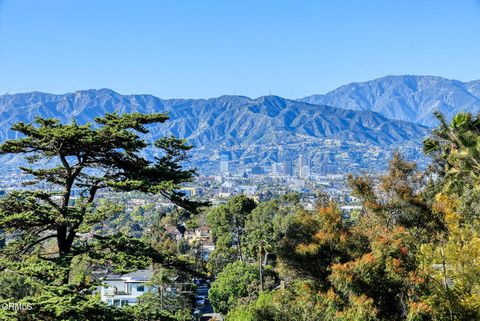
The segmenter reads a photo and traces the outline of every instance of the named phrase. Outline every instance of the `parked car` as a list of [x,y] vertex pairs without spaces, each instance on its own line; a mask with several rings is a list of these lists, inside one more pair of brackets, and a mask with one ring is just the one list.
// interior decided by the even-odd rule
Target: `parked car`
[[192,315],[195,317],[200,317],[201,315],[201,311],[200,309],[196,309],[193,313]]

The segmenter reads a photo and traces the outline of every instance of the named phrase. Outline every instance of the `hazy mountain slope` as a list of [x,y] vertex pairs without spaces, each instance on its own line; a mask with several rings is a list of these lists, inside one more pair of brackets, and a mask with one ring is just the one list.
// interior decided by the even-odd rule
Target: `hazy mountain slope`
[[[195,148],[192,152],[194,162],[201,167],[211,167],[214,151],[228,152],[233,160],[244,163],[267,164],[271,161],[297,157],[300,152],[305,153],[321,164],[324,159],[336,164],[335,155],[340,154],[346,166],[355,166],[362,162],[365,168],[376,166],[370,157],[383,158],[381,153],[406,145],[418,147],[422,139],[430,132],[428,128],[416,124],[390,119],[380,114],[369,111],[357,111],[325,106],[321,106],[274,96],[268,96],[255,99],[239,96],[225,96],[209,99],[177,99],[163,100],[150,95],[121,95],[108,89],[80,91],[63,95],[55,95],[38,92],[0,96],[0,141],[14,137],[14,133],[10,129],[12,124],[19,121],[32,121],[35,116],[50,117],[57,117],[64,121],[74,118],[81,123],[92,121],[97,116],[113,111],[150,113],[155,112],[168,112],[170,120],[150,134],[150,139],[170,134],[187,139]],[[15,159],[9,162],[15,165]]]
[[[64,95],[55,95],[40,93],[21,94],[0,96],[0,139],[4,140],[13,134],[9,129],[15,121],[32,121],[35,116],[50,117],[58,117],[65,121],[72,117],[81,122],[91,121],[97,116],[110,112],[169,112],[170,120],[163,126],[167,133],[186,138],[198,145],[219,144],[253,144],[272,143],[287,136],[307,136],[319,138],[335,138],[373,144],[389,144],[394,142],[414,139],[425,135],[427,129],[410,123],[392,120],[373,112],[348,110],[326,106],[319,106],[273,96],[262,97],[255,99],[238,96],[225,96],[204,100],[164,100],[148,95],[121,95],[107,89],[82,91]],[[152,133],[155,137],[161,133]]]
[[480,81],[465,82],[430,76],[388,76],[379,79],[342,86],[324,95],[314,95],[306,97],[300,100],[308,103],[329,105],[334,107],[358,110],[368,110],[378,112],[390,118],[408,121],[434,127],[436,121],[432,116],[434,111],[439,110],[449,118],[460,111],[465,111],[476,113],[480,112]]

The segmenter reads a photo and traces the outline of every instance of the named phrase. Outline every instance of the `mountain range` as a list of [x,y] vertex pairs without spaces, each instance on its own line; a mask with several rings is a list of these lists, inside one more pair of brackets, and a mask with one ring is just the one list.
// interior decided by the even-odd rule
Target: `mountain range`
[[323,95],[312,95],[299,100],[314,104],[323,104],[341,108],[346,108],[356,110],[368,110],[380,113],[390,118],[417,123],[428,126],[436,126],[436,119],[432,117],[433,111],[440,111],[449,119],[460,111],[475,113],[480,112],[480,80],[466,82],[431,76],[389,76],[369,81],[349,84],[340,87]]
[[330,170],[336,166],[338,171],[377,170],[377,160],[387,158],[394,149],[399,149],[414,159],[419,159],[421,141],[430,131],[429,126],[436,124],[431,113],[438,109],[449,117],[461,110],[475,112],[480,111],[480,81],[464,82],[429,76],[390,76],[363,83],[353,83],[339,88],[324,95],[315,95],[296,100],[287,99],[276,96],[267,96],[254,99],[242,96],[224,96],[208,99],[161,99],[151,95],[121,95],[109,89],[85,90],[59,95],[36,92],[0,96],[0,141],[15,137],[15,133],[9,129],[13,123],[20,121],[32,121],[35,116],[60,118],[63,122],[74,118],[81,123],[92,121],[94,117],[109,112],[167,112],[171,119],[150,133],[149,140],[166,134],[170,134],[187,139],[195,148],[192,153],[192,162],[207,172],[215,172],[214,159],[218,153],[228,153],[234,163],[248,167],[253,164],[267,165],[271,162],[297,158],[300,153],[308,155],[320,170]]

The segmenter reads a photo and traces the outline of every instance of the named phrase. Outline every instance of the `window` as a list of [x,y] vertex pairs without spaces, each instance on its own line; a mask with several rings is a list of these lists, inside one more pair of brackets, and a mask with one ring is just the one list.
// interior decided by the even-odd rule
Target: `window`
[[132,292],[132,284],[131,283],[127,283],[127,293],[131,294]]
[[121,300],[121,306],[124,307],[122,306],[126,306],[130,303],[129,302],[128,300]]
[[113,302],[113,306],[118,307],[120,307],[121,300],[118,299],[114,299]]
[[144,292],[145,290],[145,289],[144,285],[138,285],[137,287],[137,291],[140,292]]

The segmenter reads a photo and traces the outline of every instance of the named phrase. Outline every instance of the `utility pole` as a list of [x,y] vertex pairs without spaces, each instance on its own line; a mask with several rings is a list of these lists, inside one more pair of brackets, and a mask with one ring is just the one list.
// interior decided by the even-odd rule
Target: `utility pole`
[[264,290],[263,283],[263,271],[262,254],[262,242],[264,241],[260,241],[259,244],[259,268],[260,286],[260,290],[262,291]]
[[161,306],[161,310],[163,310],[163,281],[160,288],[160,292]]

